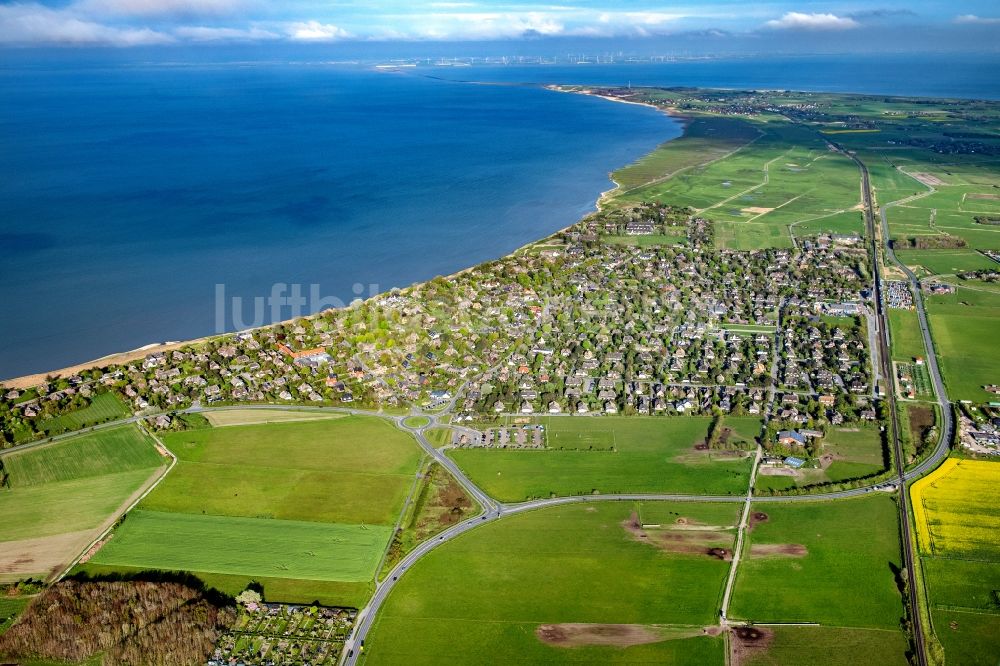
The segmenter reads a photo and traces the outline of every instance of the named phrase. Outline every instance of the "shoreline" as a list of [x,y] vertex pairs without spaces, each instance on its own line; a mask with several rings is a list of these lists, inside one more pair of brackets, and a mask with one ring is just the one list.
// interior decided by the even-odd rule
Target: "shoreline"
[[[153,342],[128,351],[116,352],[61,368],[4,379],[0,379],[0,388],[26,390],[40,385],[49,378],[64,378],[88,370],[114,365],[120,365],[144,358],[152,353],[167,352],[189,346],[203,344],[214,339],[231,336],[244,331],[230,331],[179,341]],[[682,138],[687,128],[686,118],[668,109],[651,104],[620,99],[610,96],[596,94],[589,90],[568,90],[556,83],[542,86],[549,91],[587,95],[609,101],[652,108],[682,123],[682,132],[677,138]],[[579,223],[586,215],[568,225],[518,247],[503,255],[474,264],[440,277],[448,279],[460,276],[482,265],[522,251],[526,248],[554,235],[564,232]],[[629,165],[623,165],[608,173],[608,177],[614,185],[598,195],[594,202],[594,212],[600,212],[604,203],[621,187],[613,177],[614,171]],[[317,317],[328,310],[323,310],[293,319],[283,320],[244,330],[249,331],[259,331],[290,323],[297,319]],[[383,292],[370,297],[362,302],[376,301],[390,292]],[[637,159],[642,159],[672,139],[668,139]],[[399,289],[411,289],[431,280],[423,280]],[[351,308],[354,304],[347,304],[342,310]]]

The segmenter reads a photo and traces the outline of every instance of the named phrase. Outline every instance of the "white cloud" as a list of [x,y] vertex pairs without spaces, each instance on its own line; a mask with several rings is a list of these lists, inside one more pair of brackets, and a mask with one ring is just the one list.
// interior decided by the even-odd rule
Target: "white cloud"
[[1000,25],[1000,18],[988,17],[982,17],[972,14],[966,14],[966,15],[955,16],[954,22],[960,24],[996,25]]
[[787,12],[779,19],[767,21],[766,26],[775,29],[808,30],[840,30],[856,28],[860,25],[856,20],[848,17],[842,17],[829,13],[811,13]]
[[84,12],[108,15],[149,16],[187,15],[222,15],[231,13],[248,5],[244,0],[79,0],[70,7]]
[[98,45],[131,46],[168,43],[175,40],[169,35],[144,27],[117,27],[105,25],[76,15],[70,10],[54,10],[35,3],[0,5],[0,44],[24,44],[45,43],[71,45]]
[[276,39],[280,38],[281,34],[258,28],[240,29],[234,28],[199,26],[183,26],[174,30],[174,35],[182,39],[193,41],[254,41]]
[[330,41],[347,38],[351,36],[349,32],[335,25],[312,20],[310,21],[289,23],[287,29],[287,33],[289,37],[296,40],[311,41]]

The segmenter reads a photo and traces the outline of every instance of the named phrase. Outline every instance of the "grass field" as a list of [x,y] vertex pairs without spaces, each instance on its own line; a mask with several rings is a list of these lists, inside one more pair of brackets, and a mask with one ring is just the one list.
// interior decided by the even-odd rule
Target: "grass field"
[[850,428],[829,428],[823,443],[823,451],[836,457],[826,470],[828,478],[833,481],[855,478],[877,473],[885,469],[885,459],[880,432],[873,426],[859,426]]
[[[896,505],[889,496],[878,495],[861,498],[820,503],[756,504],[753,510],[767,513],[767,521],[756,524],[748,534],[749,557],[741,562],[733,597],[730,616],[760,622],[810,622],[843,627],[897,629],[903,613],[902,599],[895,582],[895,573],[900,565],[900,546]],[[802,546],[805,554],[800,556],[754,554],[754,547]]]
[[165,434],[164,441],[181,460],[177,467],[144,502],[143,508],[160,511],[350,523],[394,524],[414,475],[421,452],[411,437],[378,418],[346,417],[341,419],[229,427]]
[[521,451],[513,450],[459,449],[448,453],[487,493],[503,501],[516,501],[553,495],[629,492],[670,492],[700,494],[727,494],[744,492],[749,482],[750,458],[738,458],[718,452],[696,451],[693,446],[705,439],[710,420],[706,418],[610,417],[592,418],[545,418],[548,449]]
[[238,409],[228,409],[204,412],[203,416],[212,426],[219,427],[238,425],[247,425],[299,421],[342,418],[347,415],[333,412],[324,412],[285,410]]
[[917,357],[926,357],[922,335],[919,327],[918,316],[915,310],[906,310],[894,308],[887,308],[891,338],[891,351],[892,359],[896,361],[911,361]]
[[[544,643],[534,634],[539,625],[554,623],[636,623],[667,636],[699,634],[702,627],[717,623],[717,608],[728,566],[727,562],[702,554],[667,552],[626,532],[633,510],[665,522],[682,517],[707,524],[733,524],[737,519],[738,506],[723,508],[694,504],[643,503],[640,508],[627,503],[603,503],[590,506],[559,507],[534,511],[479,528],[435,550],[406,573],[388,599],[366,644],[366,664],[433,664],[446,659],[452,663],[627,663],[724,664],[723,638],[704,636],[676,639],[629,647],[559,647]],[[734,534],[729,530],[723,540],[731,546]]]
[[412,437],[379,418],[351,417],[209,428],[164,434],[164,441],[180,460],[173,470],[126,520],[84,569],[186,569],[224,592],[239,592],[250,580],[265,579],[267,599],[302,604],[319,598],[329,605],[362,606],[373,588],[372,580],[414,479],[421,453]]
[[128,409],[114,393],[108,392],[97,395],[87,407],[44,420],[39,427],[49,435],[76,430],[93,425],[117,419],[128,415]]
[[706,116],[693,118],[686,124],[684,136],[665,143],[633,164],[613,172],[612,177],[624,192],[678,172],[719,158],[745,145],[759,136],[759,131],[750,123],[738,119]]
[[128,425],[105,430],[101,430],[74,438],[6,455],[3,459],[4,467],[10,476],[10,487],[17,488],[136,470],[150,470],[163,464],[164,460],[156,450],[154,442],[134,425]]
[[383,526],[367,526],[154,512],[139,510],[131,512],[109,541],[91,560],[97,564],[254,576],[281,577],[303,580],[330,580],[361,582],[372,579],[378,561],[391,535],[391,528]]
[[929,321],[943,376],[951,400],[969,400],[985,402],[993,398],[983,387],[989,384],[1000,383],[1000,355],[996,354],[996,332],[1000,326],[1000,296],[990,293],[960,289],[948,299],[928,299]]
[[905,666],[909,663],[906,656],[908,646],[905,635],[900,630],[849,628],[826,626],[782,626],[767,628],[774,634],[766,648],[752,651],[739,662],[742,666],[790,666],[796,664],[822,664],[826,666],[854,666],[858,664],[871,664]]
[[984,255],[971,249],[941,249],[939,250],[900,250],[896,252],[897,258],[903,263],[919,274],[919,269],[930,275],[952,275],[962,272],[986,269],[998,269],[1000,265]]
[[404,419],[404,425],[411,428],[418,428],[426,426],[430,423],[430,419],[425,416],[411,416]]

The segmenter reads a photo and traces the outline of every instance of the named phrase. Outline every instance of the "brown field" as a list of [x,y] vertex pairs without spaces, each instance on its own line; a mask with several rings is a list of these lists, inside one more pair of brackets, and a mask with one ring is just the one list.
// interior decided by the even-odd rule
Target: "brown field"
[[773,640],[773,632],[763,628],[738,626],[732,629],[730,644],[731,657],[729,663],[733,666],[739,666],[751,658],[766,651]]
[[798,544],[753,544],[750,549],[750,557],[772,557],[776,556],[791,557],[803,557],[808,554],[808,550],[804,545]]
[[762,476],[783,476],[794,477],[798,476],[797,471],[791,468],[769,467],[761,466],[758,470],[758,474]]
[[62,568],[66,566],[68,557],[81,551],[100,533],[92,529],[37,538],[5,542],[0,549],[0,578],[22,578],[28,575],[40,574],[53,575],[61,572]]
[[768,213],[774,210],[774,208],[758,207],[748,207],[740,209],[742,210],[740,211],[745,212],[759,215]]
[[633,512],[621,525],[636,541],[649,544],[665,552],[685,554],[699,554],[727,561],[732,559],[733,534],[722,529],[712,526],[693,526],[683,522],[678,529],[644,528],[639,522],[637,513]]
[[1000,200],[1000,195],[991,193],[968,193],[966,196],[967,199],[982,200]]
[[930,187],[937,186],[946,185],[946,183],[936,176],[930,173],[924,172],[916,172],[908,174],[925,185]]
[[540,625],[536,630],[536,635],[542,642],[559,647],[601,646],[624,647],[660,642],[666,640],[686,638],[704,635],[718,635],[719,627],[694,628],[688,627],[680,628],[635,624],[605,624],[561,623]]

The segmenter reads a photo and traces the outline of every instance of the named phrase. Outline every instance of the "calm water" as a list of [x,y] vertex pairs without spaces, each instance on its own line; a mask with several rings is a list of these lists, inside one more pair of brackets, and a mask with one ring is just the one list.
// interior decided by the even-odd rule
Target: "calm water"
[[[349,302],[363,284],[363,295],[454,271],[497,256],[577,220],[610,185],[608,171],[633,160],[681,131],[674,121],[654,110],[523,87],[469,85],[372,71],[298,67],[182,68],[0,72],[0,263],[4,309],[0,330],[0,378],[41,371],[153,342],[205,335],[216,331],[216,283],[248,302],[271,294],[274,283],[318,284],[320,296]],[[244,325],[254,321],[249,304],[241,315]],[[240,324],[227,315],[223,323],[229,330]]]
[[[1000,66],[982,57],[955,61],[946,67],[924,60],[887,58],[878,68],[851,58],[710,61],[658,65],[527,67],[420,68],[401,75],[360,69],[309,66],[127,67],[86,68],[10,66],[0,70],[0,266],[4,311],[0,324],[0,378],[45,370],[157,341],[195,337],[253,322],[253,307],[244,307],[241,323],[230,317],[231,297],[267,297],[276,283],[319,284],[319,295],[343,300],[444,274],[502,254],[576,220],[610,184],[606,174],[680,133],[676,122],[650,109],[549,92],[535,87],[469,85],[439,78],[486,81],[787,88],[946,96],[1000,98]],[[215,285],[225,284],[227,315],[219,322]]]

